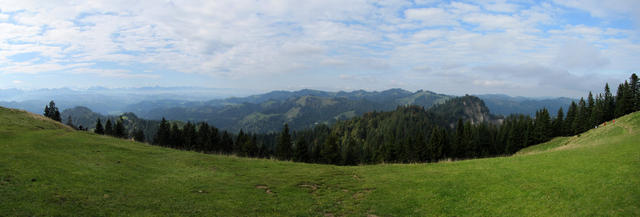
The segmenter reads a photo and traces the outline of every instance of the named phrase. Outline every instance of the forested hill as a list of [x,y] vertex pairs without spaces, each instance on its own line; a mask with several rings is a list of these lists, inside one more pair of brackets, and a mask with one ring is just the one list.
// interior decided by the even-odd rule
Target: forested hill
[[205,103],[178,105],[170,103],[166,104],[161,102],[154,103],[146,102],[131,106],[129,111],[133,111],[141,117],[158,120],[164,117],[169,120],[194,121],[205,121],[220,128],[234,132],[242,130],[252,132],[263,133],[279,131],[283,123],[288,123],[292,129],[297,130],[312,127],[319,124],[325,124],[330,125],[340,120],[346,120],[371,111],[391,111],[399,105],[417,105],[427,107],[444,102],[452,96],[425,91],[410,92],[402,89],[391,89],[380,92],[355,91],[351,92],[328,92],[312,90],[302,90],[293,92],[283,91],[276,91],[261,95],[257,95],[243,98],[233,98],[222,100],[213,100]]
[[62,121],[63,123],[67,124],[71,123],[71,125],[77,128],[82,127],[93,131],[99,118],[104,125],[108,121],[114,124],[121,120],[125,130],[125,135],[132,135],[136,130],[140,130],[144,133],[145,141],[152,141],[155,134],[160,123],[160,121],[143,119],[130,112],[124,113],[120,115],[103,115],[92,111],[88,108],[81,106],[70,109],[66,109],[61,113]]

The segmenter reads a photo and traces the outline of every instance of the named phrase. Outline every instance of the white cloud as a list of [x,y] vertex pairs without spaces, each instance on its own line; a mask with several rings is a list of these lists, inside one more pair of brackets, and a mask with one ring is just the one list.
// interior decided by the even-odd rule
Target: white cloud
[[[306,74],[324,78],[315,80],[329,84],[307,84],[313,86],[330,86],[332,79],[348,80],[354,86],[370,89],[367,79],[355,79],[389,74],[387,78],[377,79],[375,85],[388,86],[403,84],[408,88],[422,89],[433,87],[441,91],[456,91],[448,88],[458,80],[438,80],[461,76],[468,85],[490,88],[520,88],[527,83],[505,73],[491,79],[486,71],[476,75],[480,66],[524,65],[528,62],[535,62],[542,68],[574,74],[616,72],[638,69],[638,32],[631,29],[610,26],[605,22],[595,25],[587,23],[567,25],[562,16],[566,10],[546,2],[539,3],[502,1],[458,2],[396,0],[377,2],[365,0],[344,1],[338,0],[314,1],[254,1],[232,0],[182,2],[114,1],[67,2],[63,1],[0,1],[0,74],[64,72],[97,76],[107,79],[134,78],[164,79],[170,84],[171,78],[208,75],[232,87],[248,84],[239,81],[253,77],[269,78],[283,75]],[[604,5],[595,1],[583,1],[560,0],[555,3],[578,8],[604,18],[626,19],[614,13],[631,13],[638,4],[633,1],[617,1]],[[11,55],[30,52],[39,53],[37,57],[25,62],[11,61]],[[275,88],[285,82],[275,79],[267,81]],[[1,22],[9,17],[5,13],[12,13],[11,22]],[[168,76],[155,76],[159,72],[166,72]],[[581,41],[580,45],[570,46],[574,41]]]
[[404,13],[406,18],[412,20],[416,20],[427,26],[438,26],[451,25],[455,25],[458,23],[453,16],[441,8],[415,8],[413,9],[407,9]]

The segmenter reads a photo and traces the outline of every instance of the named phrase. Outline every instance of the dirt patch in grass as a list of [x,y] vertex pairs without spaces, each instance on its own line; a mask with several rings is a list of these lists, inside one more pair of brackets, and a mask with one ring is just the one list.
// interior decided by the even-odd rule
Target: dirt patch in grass
[[265,193],[270,194],[274,194],[274,192],[270,190],[268,186],[266,185],[256,185],[255,188],[260,189],[264,189],[265,191]]

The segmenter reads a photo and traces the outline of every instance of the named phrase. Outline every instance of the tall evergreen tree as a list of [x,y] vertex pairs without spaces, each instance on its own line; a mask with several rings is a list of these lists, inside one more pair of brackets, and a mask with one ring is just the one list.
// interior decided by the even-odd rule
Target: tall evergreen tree
[[59,110],[56,106],[54,101],[52,100],[47,107],[45,105],[44,116],[59,122],[61,122],[61,118]]
[[321,149],[320,154],[322,158],[322,162],[324,163],[331,164],[335,164],[339,163],[341,158],[340,156],[340,152],[337,139],[338,140],[337,136],[336,136],[332,134],[325,140],[325,142]]
[[564,128],[564,112],[562,107],[560,107],[557,112],[556,116],[553,120],[552,124],[553,134],[554,137],[560,136],[564,136],[565,135]]
[[221,142],[222,152],[228,154],[232,153],[233,149],[233,140],[227,131],[223,131]]
[[126,138],[125,128],[123,124],[123,119],[121,118],[119,118],[116,122],[115,126],[113,130],[113,133],[115,137],[122,138]]
[[549,113],[547,109],[545,107],[537,112],[536,113],[536,118],[534,122],[533,137],[533,142],[534,144],[543,142],[549,140],[553,135],[551,122]]
[[104,133],[104,128],[102,124],[100,119],[98,117],[94,132],[97,134],[103,135],[105,132]]
[[136,129],[133,133],[132,137],[133,137],[135,141],[141,142],[145,142],[145,137],[144,133],[142,129]]
[[163,117],[161,121],[153,141],[155,145],[156,144],[164,147],[168,147],[170,143],[171,131],[171,127],[164,117]]
[[629,113],[629,112],[633,111],[634,107],[633,102],[633,94],[629,85],[627,81],[624,82],[626,83],[618,85],[618,88],[615,100],[616,100],[614,115],[615,117],[619,117]]
[[282,131],[279,136],[278,138],[277,149],[277,157],[282,160],[288,160],[291,158],[292,152],[292,147],[291,136],[289,132],[289,129],[288,124],[285,124]]
[[632,103],[634,108],[633,108],[631,112],[638,111],[640,110],[640,81],[638,77],[635,73],[633,73],[630,78],[629,87],[631,93]]
[[194,123],[188,122],[183,126],[182,133],[183,131],[183,143],[184,149],[189,150],[195,150],[196,146],[197,135]]
[[294,159],[294,161],[299,162],[309,162],[308,159],[309,161],[308,145],[306,139],[302,136],[301,136],[296,139]]
[[567,112],[567,116],[564,124],[566,136],[574,135],[574,122],[576,121],[578,114],[578,107],[574,100],[570,105],[568,110]]
[[210,152],[213,150],[212,139],[211,140],[212,135],[212,131],[209,125],[205,122],[201,122],[198,127],[197,133],[196,148],[194,148],[198,151],[205,152]]
[[113,136],[114,134],[114,132],[111,120],[109,119],[108,118],[105,124],[105,128],[104,131],[105,135]]
[[181,149],[185,149],[184,142],[183,132],[182,129],[179,128],[177,123],[172,123],[171,126],[169,143],[169,147]]
[[585,102],[583,98],[581,98],[578,104],[578,107],[577,114],[572,126],[573,134],[578,134],[583,132],[587,129],[590,128],[586,126],[588,122],[588,118],[592,115],[587,113],[586,103]]
[[614,115],[615,107],[615,100],[610,90],[608,83],[607,82],[605,86],[604,101],[604,106],[605,106],[603,111],[604,117],[606,121],[613,119]]

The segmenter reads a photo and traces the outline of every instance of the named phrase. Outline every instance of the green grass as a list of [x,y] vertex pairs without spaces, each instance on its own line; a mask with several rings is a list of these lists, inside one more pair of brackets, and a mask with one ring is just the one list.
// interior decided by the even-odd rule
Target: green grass
[[517,155],[524,154],[529,154],[541,152],[553,149],[568,144],[572,138],[573,137],[557,137],[547,142],[532,146],[524,148],[516,153]]
[[365,216],[369,215],[388,216],[640,216],[640,112],[618,119],[616,124],[596,129],[570,139],[559,139],[530,148],[528,153],[514,156],[429,164],[391,164],[345,167],[296,163],[203,154],[168,149],[71,130],[63,126],[24,112],[0,108],[0,216],[263,216],[268,215],[291,216],[319,216],[328,215]]

